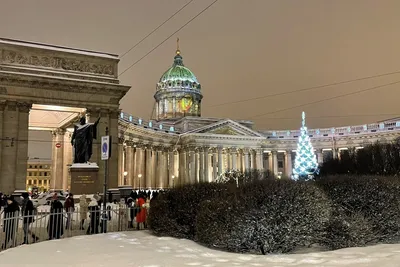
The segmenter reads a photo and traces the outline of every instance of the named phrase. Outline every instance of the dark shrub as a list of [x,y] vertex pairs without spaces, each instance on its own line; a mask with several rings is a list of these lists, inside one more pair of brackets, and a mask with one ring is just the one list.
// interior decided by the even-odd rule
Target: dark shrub
[[343,211],[341,212],[335,212],[336,214],[332,216],[326,228],[324,239],[322,240],[321,244],[324,245],[330,249],[339,249],[349,247],[363,246],[368,245],[371,241],[375,239],[375,234],[371,223],[361,212],[356,212],[349,214]]
[[227,186],[223,184],[209,183],[199,183],[201,184],[187,185],[178,187],[163,193],[158,196],[157,200],[152,203],[148,220],[150,227],[155,234],[172,236],[176,237],[193,239],[195,235],[195,225],[197,213],[199,206],[202,201],[214,199],[218,197],[222,197],[228,193]]
[[256,179],[242,184],[229,180],[225,183],[197,184],[180,187],[161,194],[152,202],[149,219],[150,226],[155,234],[192,239],[210,247],[235,252],[262,253],[285,253],[316,244],[331,249],[391,242],[400,240],[400,180],[392,177],[349,177],[322,177],[315,181],[295,182],[290,180]]
[[[400,194],[399,196],[400,182],[398,179],[389,177],[333,177],[322,179],[317,182],[326,193],[331,200],[334,210],[333,217],[327,230],[328,234],[325,244],[331,248],[339,248],[351,246],[361,246],[381,242],[388,242],[394,238],[398,237],[400,233]],[[360,234],[365,231],[365,235]]]
[[196,240],[209,246],[216,247],[235,252],[269,253],[274,252],[290,252],[298,246],[305,246],[319,241],[330,215],[330,205],[328,200],[320,189],[311,183],[294,182],[286,180],[266,180],[261,182],[256,182],[237,188],[237,193],[231,200],[217,199],[202,203],[197,219]]

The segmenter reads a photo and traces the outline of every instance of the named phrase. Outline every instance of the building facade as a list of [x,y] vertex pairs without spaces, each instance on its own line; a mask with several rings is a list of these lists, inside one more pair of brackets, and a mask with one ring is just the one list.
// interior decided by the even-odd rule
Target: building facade
[[[130,185],[136,188],[165,188],[180,184],[213,181],[226,170],[235,169],[242,171],[255,169],[263,171],[267,170],[272,174],[278,177],[291,177],[299,130],[274,131],[265,131],[255,130],[251,121],[236,121],[228,119],[208,118],[201,117],[201,104],[202,96],[200,84],[194,74],[183,63],[183,58],[178,47],[173,65],[164,73],[156,87],[155,97],[156,103],[155,120],[147,121],[121,112],[119,122],[119,142],[118,151],[119,185]],[[360,149],[369,144],[376,142],[389,142],[400,136],[400,119],[372,124],[321,129],[310,129],[309,133],[319,164],[328,158],[339,158],[342,151],[352,148]]]
[[26,190],[30,192],[31,191],[36,188],[39,192],[43,192],[48,191],[51,187],[51,168],[52,162],[50,159],[46,160],[40,159],[28,159],[27,169],[26,186]]
[[[36,168],[27,169],[28,153],[28,130],[33,129],[53,132],[50,189],[69,189],[73,149],[70,142],[73,125],[82,116],[86,116],[88,122],[93,122],[100,118],[97,138],[93,145],[93,154],[91,160],[99,166],[98,177],[105,177],[105,162],[100,159],[101,150],[100,141],[107,128],[112,138],[112,156],[108,163],[108,186],[113,189],[119,185],[130,185],[136,188],[165,188],[180,184],[213,181],[226,170],[235,169],[243,171],[252,169],[267,170],[276,176],[290,177],[299,130],[265,131],[256,130],[251,121],[238,121],[227,119],[201,117],[202,88],[196,76],[184,63],[181,51],[177,49],[172,65],[161,77],[156,86],[154,119],[149,122],[120,111],[119,102],[131,87],[120,84],[118,77],[118,55],[0,38],[0,191],[8,193],[27,189],[27,176],[31,171],[31,185],[40,186]],[[310,129],[309,133],[320,164],[326,157],[340,157],[340,151],[351,148],[360,148],[375,141],[388,142],[398,137],[400,132],[400,119],[364,125],[323,129]],[[42,186],[48,188],[48,179],[42,179]]]

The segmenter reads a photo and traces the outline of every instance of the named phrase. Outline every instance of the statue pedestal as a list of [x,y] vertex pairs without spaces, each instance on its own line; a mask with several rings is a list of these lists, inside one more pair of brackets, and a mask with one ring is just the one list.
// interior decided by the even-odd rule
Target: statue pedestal
[[96,163],[87,163],[85,164],[81,163],[79,164],[73,164],[70,168],[71,179],[70,192],[76,195],[87,194],[94,194],[98,192],[103,192],[103,183],[99,179],[98,174],[99,168]]

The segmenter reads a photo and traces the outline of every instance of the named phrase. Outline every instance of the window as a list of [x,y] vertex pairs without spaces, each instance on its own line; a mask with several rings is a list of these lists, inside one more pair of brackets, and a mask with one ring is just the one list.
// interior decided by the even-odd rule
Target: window
[[48,176],[48,173],[46,172],[44,172],[44,176]]

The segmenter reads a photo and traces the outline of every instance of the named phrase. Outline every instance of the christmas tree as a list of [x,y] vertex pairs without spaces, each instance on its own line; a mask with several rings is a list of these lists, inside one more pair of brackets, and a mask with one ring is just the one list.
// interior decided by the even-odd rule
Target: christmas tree
[[302,125],[300,129],[300,135],[298,141],[296,153],[295,162],[293,170],[292,179],[296,180],[303,179],[307,180],[308,179],[313,178],[314,174],[318,171],[318,165],[315,153],[312,145],[309,138],[307,128],[305,124],[305,112],[302,112]]

